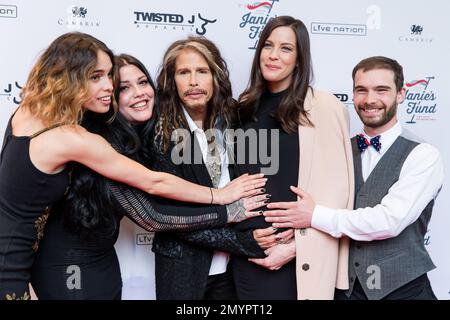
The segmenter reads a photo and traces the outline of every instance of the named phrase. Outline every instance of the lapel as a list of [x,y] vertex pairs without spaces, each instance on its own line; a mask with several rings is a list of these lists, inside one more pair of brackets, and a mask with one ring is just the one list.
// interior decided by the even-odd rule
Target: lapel
[[190,141],[194,143],[189,143],[191,154],[191,160],[189,164],[183,164],[183,170],[185,174],[185,177],[193,177],[198,184],[203,185],[209,187],[213,187],[212,182],[202,157],[202,153],[198,142],[193,132],[190,137],[191,137]]
[[352,138],[351,140],[353,157],[354,168],[355,188],[355,194],[356,196],[359,192],[359,191],[364,184],[364,182],[362,174],[362,166],[361,153],[358,148],[356,138]]
[[[312,127],[303,125],[300,125],[298,130],[299,136],[299,155],[300,153],[299,169],[298,186],[304,190],[309,190],[309,185],[312,173],[312,169],[316,143],[315,144],[316,136],[316,127]],[[310,88],[306,96],[304,105],[305,111],[309,112],[311,121],[315,126],[319,125],[316,120],[318,118],[315,111],[312,107],[312,92]]]

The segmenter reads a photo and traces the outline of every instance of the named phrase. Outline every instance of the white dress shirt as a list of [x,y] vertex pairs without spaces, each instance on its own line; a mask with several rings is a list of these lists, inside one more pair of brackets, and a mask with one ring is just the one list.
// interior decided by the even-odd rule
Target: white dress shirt
[[[194,133],[197,140],[199,144],[202,153],[203,161],[206,162],[208,143],[206,135],[203,129],[199,128],[195,122],[192,119],[189,114],[183,106],[183,112],[188,124],[190,131]],[[221,165],[221,175],[218,187],[221,188],[230,182],[230,178],[229,174],[228,167],[229,162],[227,153],[223,147],[223,139],[221,139],[221,135],[219,133],[217,143],[217,147],[220,153]],[[226,272],[227,265],[229,260],[229,254],[221,251],[215,250],[214,253],[209,271],[209,275],[213,275],[220,274]]]
[[[438,150],[428,143],[421,143],[414,148],[406,159],[402,167],[398,181],[393,184],[386,195],[382,199],[381,203],[373,207],[359,208],[355,210],[339,209],[333,209],[318,205],[314,209],[311,226],[317,229],[330,234],[335,237],[346,235],[355,240],[364,241],[380,240],[395,237],[399,234],[408,226],[417,220],[426,206],[431,200],[436,198],[444,179],[443,161]],[[402,132],[402,126],[398,123],[393,127],[380,135],[381,148],[379,153],[370,145],[361,155],[363,180],[366,180],[378,162]],[[370,136],[364,135],[370,140]]]

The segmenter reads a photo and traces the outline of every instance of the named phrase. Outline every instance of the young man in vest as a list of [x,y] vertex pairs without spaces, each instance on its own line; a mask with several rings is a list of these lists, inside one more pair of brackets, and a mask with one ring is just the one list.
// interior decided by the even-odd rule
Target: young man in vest
[[442,158],[438,150],[430,144],[420,141],[401,126],[397,119],[397,106],[405,99],[403,68],[394,60],[379,56],[365,59],[358,63],[352,72],[355,109],[364,125],[364,131],[352,139],[355,177],[355,210],[331,209],[314,203],[310,196],[301,190],[292,188],[300,197],[300,201],[288,203],[273,203],[268,205],[274,211],[265,211],[266,221],[274,222],[273,227],[316,228],[335,237],[347,236],[351,238],[349,266],[349,290],[336,290],[335,299],[363,300],[368,299],[436,299],[426,274],[435,267],[424,245],[424,238],[432,212],[433,205],[442,185],[444,177]]

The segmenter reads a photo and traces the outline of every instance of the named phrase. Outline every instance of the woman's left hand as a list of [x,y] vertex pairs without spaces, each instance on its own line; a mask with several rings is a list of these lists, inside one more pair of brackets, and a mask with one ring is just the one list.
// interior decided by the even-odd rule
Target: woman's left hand
[[268,179],[263,177],[265,175],[260,173],[251,175],[245,174],[233,180],[226,185],[222,188],[218,189],[211,189],[214,193],[213,199],[213,203],[216,204],[224,205],[232,203],[242,198],[252,197],[253,196],[264,193],[265,191],[264,187]]

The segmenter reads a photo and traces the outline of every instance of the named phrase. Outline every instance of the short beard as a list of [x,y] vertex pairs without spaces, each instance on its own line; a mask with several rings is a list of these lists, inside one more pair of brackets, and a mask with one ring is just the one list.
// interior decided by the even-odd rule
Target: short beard
[[390,108],[388,108],[384,105],[383,105],[386,112],[383,116],[379,121],[373,123],[367,122],[365,122],[362,116],[358,113],[358,115],[365,126],[375,129],[381,127],[382,127],[392,120],[392,118],[396,115],[398,106],[398,103],[394,103]]

